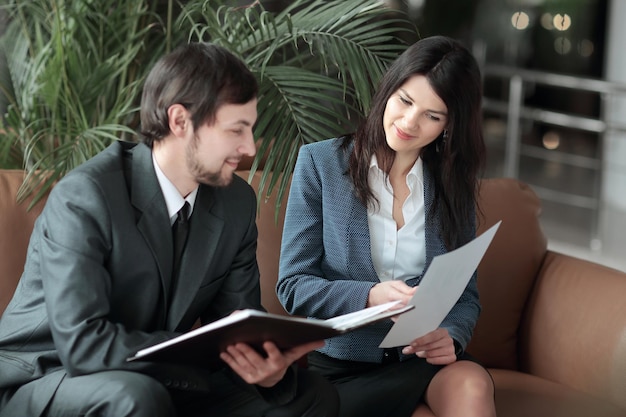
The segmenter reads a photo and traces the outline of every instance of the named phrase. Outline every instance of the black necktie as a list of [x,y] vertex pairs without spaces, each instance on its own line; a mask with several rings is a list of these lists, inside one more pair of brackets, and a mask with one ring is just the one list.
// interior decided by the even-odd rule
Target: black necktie
[[173,282],[175,282],[179,272],[180,264],[186,241],[189,230],[189,210],[190,206],[188,202],[185,202],[183,206],[179,211],[176,219],[172,227],[174,247]]

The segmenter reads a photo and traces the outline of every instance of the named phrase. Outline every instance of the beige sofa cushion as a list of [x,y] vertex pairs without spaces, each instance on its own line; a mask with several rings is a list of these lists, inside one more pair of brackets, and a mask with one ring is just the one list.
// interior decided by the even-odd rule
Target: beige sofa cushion
[[491,369],[490,371],[494,379],[496,387],[496,410],[498,416],[515,417],[624,417],[625,411],[598,397],[586,395],[566,385],[560,384],[529,374],[509,370]]
[[536,288],[530,300],[522,327],[521,339],[526,342],[520,346],[521,364],[520,369],[546,379],[558,382],[599,397],[608,399],[622,407],[626,417],[626,408],[626,278],[623,272],[561,254],[549,252],[537,281]]

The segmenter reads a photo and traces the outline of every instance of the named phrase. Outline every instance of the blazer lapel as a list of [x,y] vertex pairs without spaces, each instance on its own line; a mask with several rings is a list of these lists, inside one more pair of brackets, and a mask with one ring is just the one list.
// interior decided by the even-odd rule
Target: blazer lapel
[[213,189],[209,187],[201,186],[198,193],[191,218],[190,231],[181,262],[181,268],[178,280],[175,284],[171,298],[170,310],[167,319],[167,329],[173,331],[177,328],[195,297],[201,284],[209,271],[218,244],[222,236],[224,224],[220,212],[222,205],[215,199]]
[[[345,270],[349,272],[351,278],[355,280],[366,280],[374,282],[379,281],[371,256],[371,247],[367,208],[354,195],[353,184],[347,175],[340,176],[340,187],[343,189],[337,194],[345,199],[345,203],[349,206],[347,210],[342,211],[344,217],[343,224],[345,224],[346,247],[345,248],[346,254],[345,258],[347,263]],[[351,143],[347,149],[342,153],[343,156],[339,163],[341,172],[345,173],[348,169],[349,157],[355,144]]]
[[446,248],[441,236],[439,211],[434,212],[432,216],[427,215],[432,211],[434,202],[434,181],[429,170],[424,167],[423,171],[424,175],[424,201],[426,217],[425,230],[426,254],[424,273],[428,269],[434,257],[446,252]]
[[137,210],[137,228],[143,236],[153,255],[154,260],[158,267],[161,286],[164,296],[162,300],[162,315],[157,322],[164,323],[173,266],[173,244],[170,223],[164,198],[159,185],[153,165],[151,150],[146,146],[141,144],[133,147],[132,172],[126,174],[131,176],[131,189],[130,196],[132,204]]

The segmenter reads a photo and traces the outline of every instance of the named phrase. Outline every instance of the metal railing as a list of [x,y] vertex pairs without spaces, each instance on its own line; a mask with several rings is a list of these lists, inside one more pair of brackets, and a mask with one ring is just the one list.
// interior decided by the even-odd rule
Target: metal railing
[[[521,155],[597,171],[597,183],[592,196],[575,194],[554,189],[549,189],[538,184],[530,184],[541,199],[580,208],[590,209],[595,213],[592,221],[590,245],[592,249],[601,247],[601,238],[598,233],[602,206],[602,174],[603,167],[602,152],[606,134],[613,131],[626,132],[626,123],[607,117],[607,106],[613,98],[622,96],[626,100],[626,85],[607,81],[497,65],[486,65],[482,68],[484,79],[496,78],[508,83],[508,98],[502,100],[485,97],[483,105],[485,111],[506,117],[506,134],[504,148],[503,175],[508,177],[519,178],[520,160]],[[598,158],[557,151],[523,144],[521,125],[523,120],[528,120],[549,125],[590,132],[598,135]],[[537,85],[561,88],[597,94],[600,101],[599,117],[583,116],[539,108],[526,106],[524,102],[524,87]]]

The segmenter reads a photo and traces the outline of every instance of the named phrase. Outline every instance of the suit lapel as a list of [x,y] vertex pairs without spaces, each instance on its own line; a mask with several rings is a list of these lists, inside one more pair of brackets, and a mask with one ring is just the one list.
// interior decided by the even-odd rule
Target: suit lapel
[[176,283],[171,297],[172,301],[167,319],[167,330],[175,330],[183,318],[190,305],[193,301],[210,267],[223,231],[224,224],[221,213],[222,207],[221,202],[216,201],[214,190],[209,187],[201,186],[198,192],[190,224],[190,231],[183,255],[178,282]]
[[131,176],[131,201],[137,212],[137,228],[143,236],[152,253],[158,268],[162,291],[165,295],[162,299],[162,317],[159,317],[159,323],[164,323],[173,265],[173,243],[169,218],[164,198],[153,167],[151,150],[146,146],[141,144],[133,147],[132,172],[126,174]]

